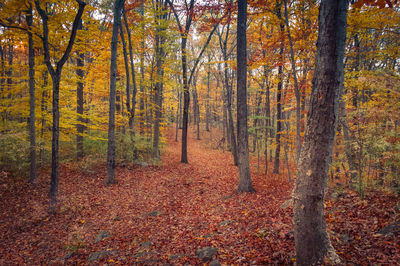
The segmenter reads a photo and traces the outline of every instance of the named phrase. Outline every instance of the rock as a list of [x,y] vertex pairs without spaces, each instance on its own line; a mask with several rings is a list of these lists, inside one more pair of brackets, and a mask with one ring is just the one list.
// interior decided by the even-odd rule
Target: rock
[[221,199],[225,200],[229,199],[233,197],[233,195],[228,195],[226,196],[225,196]]
[[185,256],[182,254],[173,254],[175,255],[170,255],[169,258],[170,259],[172,260],[177,259]]
[[111,233],[110,235],[107,231],[102,231],[97,237],[95,241],[95,243],[97,243],[108,237],[111,237]]
[[353,241],[353,237],[350,236],[346,234],[341,234],[340,237],[340,241],[343,243],[349,242]]
[[226,220],[221,222],[217,225],[220,226],[224,226],[229,224],[230,222],[231,224],[231,220]]
[[376,234],[386,236],[395,234],[399,234],[400,230],[400,221],[396,221],[396,222],[390,224],[386,226],[376,233]]
[[137,161],[134,163],[142,167],[148,167],[148,163],[143,161]]
[[150,241],[146,241],[142,243],[141,246],[143,248],[148,248],[152,246],[152,242]]
[[214,260],[208,265],[211,266],[220,266],[221,265],[219,261],[220,260]]
[[200,260],[201,259],[204,262],[210,261],[214,255],[215,255],[218,250],[216,248],[212,247],[205,247],[201,249],[198,249],[196,252],[196,254]]
[[114,253],[113,251],[102,251],[98,252],[94,252],[90,254],[87,260],[90,262],[93,262],[99,260],[104,257],[111,255],[115,254]]
[[157,211],[153,211],[149,213],[148,212],[148,216],[153,216],[154,217],[160,215],[161,212]]
[[66,260],[78,254],[77,252],[68,252],[64,257],[63,259]]

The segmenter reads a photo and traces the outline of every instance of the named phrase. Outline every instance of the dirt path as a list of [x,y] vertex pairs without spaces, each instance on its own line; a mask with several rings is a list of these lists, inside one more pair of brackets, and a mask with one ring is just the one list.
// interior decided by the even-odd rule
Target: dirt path
[[[257,192],[239,194],[233,193],[237,185],[237,170],[229,153],[205,148],[203,142],[189,138],[189,164],[180,164],[180,145],[173,141],[172,130],[168,137],[168,143],[161,166],[117,168],[118,184],[108,187],[104,186],[105,167],[98,167],[96,174],[87,174],[62,167],[60,173],[60,210],[54,217],[46,214],[48,182],[45,174],[40,180],[40,186],[33,190],[24,182],[1,181],[0,185],[2,212],[0,218],[1,233],[0,238],[0,264],[50,264],[73,263],[96,264],[100,263],[117,264],[197,264],[202,264],[195,251],[204,247],[214,247],[218,250],[212,258],[222,263],[247,264],[293,263],[294,243],[291,231],[291,208],[281,209],[281,205],[289,196],[290,188],[284,175],[272,177],[258,173],[254,167],[252,174],[253,182]],[[340,253],[343,258],[345,252],[353,257],[362,256],[362,252],[355,251],[355,255],[345,250],[352,248],[354,244],[339,242],[339,237],[333,242],[345,249]],[[398,249],[395,238],[393,244],[385,259]],[[353,232],[361,229],[344,227],[335,231]],[[392,207],[387,199],[388,206],[379,207],[386,211]],[[328,208],[337,209],[336,203],[329,203]],[[369,246],[372,252],[380,246]],[[350,202],[354,195],[349,195]],[[394,218],[389,215],[386,220]]]

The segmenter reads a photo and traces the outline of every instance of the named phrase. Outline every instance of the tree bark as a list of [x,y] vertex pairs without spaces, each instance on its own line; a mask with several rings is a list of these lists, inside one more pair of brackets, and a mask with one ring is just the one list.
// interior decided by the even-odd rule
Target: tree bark
[[35,83],[34,85],[35,72],[34,68],[35,64],[34,45],[31,29],[33,22],[33,9],[30,3],[26,18],[27,24],[29,28],[28,33],[28,40],[29,60],[28,58],[29,64],[29,87],[30,107],[29,128],[30,150],[30,183],[33,185],[36,181],[36,149],[35,120]]
[[[83,135],[85,127],[84,127],[83,123],[85,122],[82,116],[83,115],[84,107],[84,98],[83,91],[84,85],[83,81],[84,77],[85,74],[83,69],[84,65],[84,54],[79,52],[77,54],[77,68],[76,73],[78,77],[77,88],[77,111],[78,117],[77,122],[78,120],[77,127],[77,140],[76,138],[77,144],[77,160],[78,160],[82,159],[84,155],[83,146]],[[78,28],[78,29],[82,29],[82,22],[81,22]]]
[[310,100],[310,108],[307,121],[307,125],[300,157],[295,186],[293,194],[294,216],[293,220],[296,252],[296,261],[298,265],[338,264],[340,261],[331,244],[326,228],[324,213],[324,200],[328,170],[332,155],[332,149],[337,125],[340,87],[343,82],[343,64],[346,30],[347,0],[323,0],[320,5],[319,12],[319,24],[315,70],[312,83],[312,92]]
[[[128,110],[130,114],[129,120],[129,124],[132,134],[134,134],[134,123],[135,119],[136,101],[137,88],[136,81],[136,77],[134,64],[133,57],[133,50],[132,46],[131,33],[128,24],[125,12],[125,8],[123,6],[122,14],[124,19],[125,27],[127,31],[128,41],[129,52],[130,66],[131,66],[132,84],[133,86],[131,104],[130,109]],[[128,103],[127,106],[128,108]]]
[[[278,174],[279,173],[280,159],[281,139],[280,141],[281,136],[282,126],[282,112],[281,105],[282,92],[283,70],[283,64],[284,56],[283,58],[284,48],[284,43],[283,38],[280,45],[280,53],[279,51],[280,59],[280,63],[278,69],[278,75],[279,81],[277,87],[277,105],[276,120],[277,127],[276,136],[276,144],[277,146],[275,152],[275,157],[273,173]],[[284,25],[282,21],[281,8],[281,2],[277,2],[276,6],[277,18],[281,20],[280,27],[280,36],[283,37],[284,29]]]
[[156,14],[157,12],[156,21],[156,49],[155,53],[156,61],[156,74],[155,93],[154,97],[155,109],[154,134],[153,135],[153,158],[160,158],[159,142],[160,136],[160,124],[162,117],[163,88],[163,84],[164,70],[163,70],[165,54],[164,50],[165,34],[165,22],[167,18],[166,7],[163,1],[157,0],[156,3]]
[[246,37],[247,11],[247,0],[238,0],[238,9],[237,32],[237,127],[238,159],[239,177],[238,192],[254,192],[254,190],[250,174],[249,159],[248,131],[247,118],[247,41]]
[[107,177],[106,184],[112,184],[116,183],[115,176],[115,151],[116,147],[115,140],[115,128],[116,90],[117,59],[118,35],[118,31],[120,26],[121,20],[121,11],[124,4],[125,0],[115,0],[114,7],[114,16],[112,37],[111,44],[111,54],[110,77],[110,83],[109,106],[109,121],[108,136],[107,159]]

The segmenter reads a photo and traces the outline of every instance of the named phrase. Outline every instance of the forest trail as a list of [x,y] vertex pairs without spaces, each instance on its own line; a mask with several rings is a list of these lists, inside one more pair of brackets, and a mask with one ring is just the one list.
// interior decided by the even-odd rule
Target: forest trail
[[[167,263],[177,265],[203,263],[195,251],[205,247],[213,247],[217,249],[213,256],[204,260],[217,260],[221,263],[247,264],[294,263],[294,243],[291,223],[292,209],[279,207],[289,198],[291,189],[285,174],[274,176],[266,176],[252,166],[252,180],[257,193],[234,193],[237,186],[237,168],[233,165],[231,153],[205,147],[204,141],[195,140],[189,129],[188,164],[180,164],[180,144],[175,142],[172,129],[168,134],[168,143],[160,166],[150,166],[118,167],[116,174],[118,184],[104,187],[105,167],[97,167],[96,173],[74,170],[64,165],[60,170],[59,213],[50,217],[47,212],[48,173],[42,173],[37,189],[30,189],[26,182],[1,179],[1,211],[0,264],[51,264],[72,263],[95,264],[101,263],[116,264],[131,264],[138,263],[150,265]],[[389,254],[400,254],[396,238],[379,241],[373,235],[383,221],[388,222],[393,215],[395,198],[388,195],[381,195],[359,202],[355,193],[345,193],[340,201],[326,201],[330,221],[335,221],[334,225],[328,226],[333,236],[333,242],[342,258],[359,261],[368,260],[367,253],[382,249],[383,244],[388,253],[379,258],[385,261],[399,259]],[[367,220],[371,215],[381,217],[379,223]],[[346,211],[346,203],[353,208],[351,213]],[[360,206],[362,213],[354,206]],[[353,223],[357,220],[363,223]]]

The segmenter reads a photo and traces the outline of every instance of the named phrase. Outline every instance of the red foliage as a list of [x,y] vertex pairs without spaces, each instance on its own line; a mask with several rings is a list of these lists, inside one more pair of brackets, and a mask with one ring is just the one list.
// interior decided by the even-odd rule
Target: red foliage
[[[117,185],[104,187],[105,167],[98,167],[96,173],[88,174],[65,166],[61,167],[60,180],[59,211],[54,215],[47,215],[48,172],[42,172],[37,188],[31,189],[25,181],[12,179],[3,175],[0,180],[1,227],[0,240],[0,264],[89,264],[88,257],[93,252],[110,250],[115,253],[101,259],[95,263],[146,264],[201,264],[195,253],[200,247],[211,246],[218,248],[216,256],[222,264],[292,264],[295,253],[291,222],[292,218],[292,208],[279,208],[290,197],[291,188],[284,175],[266,176],[253,169],[252,176],[257,193],[233,193],[237,185],[237,168],[233,165],[230,153],[204,148],[202,143],[191,138],[189,149],[189,165],[179,163],[180,146],[170,140],[161,166],[117,168]],[[400,260],[399,236],[377,237],[374,233],[387,224],[399,218],[394,208],[397,197],[373,191],[362,202],[355,193],[349,192],[336,201],[327,201],[327,220],[333,243],[344,262],[358,264],[395,264]],[[96,243],[95,239],[102,230],[112,235]],[[344,234],[351,240],[343,241]]]

